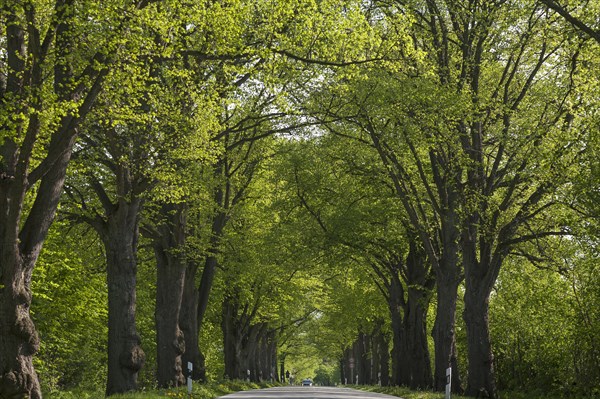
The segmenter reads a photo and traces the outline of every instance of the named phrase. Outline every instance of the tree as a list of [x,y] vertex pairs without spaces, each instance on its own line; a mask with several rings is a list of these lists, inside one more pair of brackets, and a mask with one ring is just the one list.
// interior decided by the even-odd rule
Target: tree
[[[109,299],[109,335],[108,346],[109,360],[107,390],[108,395],[136,389],[138,372],[145,360],[135,322],[136,302],[137,254],[142,211],[152,192],[162,189],[176,179],[174,170],[178,160],[177,147],[171,144],[186,145],[193,141],[199,147],[203,130],[189,127],[193,121],[201,125],[201,120],[191,112],[187,113],[184,124],[182,114],[188,110],[180,99],[181,94],[174,94],[181,82],[163,74],[158,66],[148,63],[145,59],[154,58],[158,51],[152,46],[158,41],[155,37],[151,43],[137,42],[146,52],[139,62],[131,61],[120,68],[115,68],[107,77],[107,85],[113,89],[100,97],[97,109],[82,127],[82,144],[76,155],[77,170],[67,189],[71,209],[65,212],[76,222],[85,222],[95,229],[105,245]],[[198,149],[187,158],[201,161],[209,157],[203,147]],[[168,195],[158,191],[157,196],[177,199],[181,194],[180,190],[170,190]],[[162,352],[158,359],[161,366],[165,363]],[[159,380],[166,385],[165,377],[159,372]],[[157,213],[157,225],[163,221]],[[160,327],[158,335],[162,338],[164,332]],[[159,284],[166,283],[168,279],[160,279]],[[167,314],[176,314],[171,308]],[[158,262],[159,271],[164,263]],[[168,369],[176,369],[172,364]]]
[[81,122],[85,119],[101,89],[110,63],[116,60],[122,48],[115,41],[137,15],[136,11],[147,6],[150,1],[142,1],[127,7],[125,13],[115,10],[113,3],[103,3],[104,9],[94,2],[86,3],[87,7],[75,7],[74,1],[62,0],[51,6],[34,1],[9,1],[2,5],[2,52],[0,88],[2,131],[0,152],[1,156],[0,239],[3,244],[0,248],[1,276],[0,295],[1,335],[0,346],[0,395],[5,396],[26,395],[36,399],[41,396],[38,380],[32,364],[32,357],[39,349],[39,338],[29,313],[31,301],[31,276],[47,233],[55,214],[64,182],[66,171]]
[[[403,57],[403,64],[382,64],[360,72],[354,82],[344,78],[318,103],[331,130],[349,136],[341,121],[354,125],[351,137],[376,148],[394,183],[399,198],[436,274],[438,302],[434,332],[436,344],[435,388],[443,389],[446,367],[452,363],[454,314],[458,284],[462,278],[460,258],[466,278],[465,317],[469,339],[469,378],[466,391],[473,395],[483,390],[494,396],[493,358],[487,332],[487,302],[505,254],[518,243],[543,236],[564,234],[558,225],[536,224],[534,232],[530,223],[556,204],[548,194],[564,182],[546,162],[550,159],[565,169],[571,164],[578,139],[567,138],[572,119],[568,112],[571,83],[561,78],[569,75],[567,66],[576,64],[577,52],[565,49],[546,17],[536,7],[504,2],[483,4],[427,1],[420,6],[410,3],[381,7],[394,15],[393,11],[413,15],[416,22],[410,29],[414,46],[426,56]],[[551,85],[541,71],[554,71],[560,86]],[[516,20],[522,21],[520,30],[507,29]],[[353,101],[345,101],[340,94],[350,92]],[[428,79],[428,72],[434,72],[435,79]]]
[[336,253],[337,258],[332,259],[331,263],[349,261],[361,265],[373,280],[388,305],[394,344],[392,351],[392,383],[419,388],[431,387],[432,379],[426,325],[426,317],[429,307],[434,281],[431,270],[417,241],[412,237],[403,213],[393,195],[392,183],[377,162],[377,153],[360,143],[348,142],[347,138],[332,135],[312,138],[290,146],[294,151],[286,167],[292,187],[287,190],[297,191],[296,203],[303,208],[306,215],[318,229],[314,234],[322,236],[327,251]]
[[573,10],[569,10],[569,4],[561,4],[561,2],[553,0],[538,0],[543,4],[555,11],[576,29],[597,42],[600,43],[600,31],[597,27],[593,26],[595,21],[589,21],[582,15],[577,15],[584,11],[590,11],[590,7],[598,7],[593,1],[591,5],[589,1],[574,5]]
[[[391,184],[391,190],[404,210],[403,219],[416,237],[425,252],[430,268],[435,272],[438,299],[437,303],[436,320],[433,331],[435,346],[435,370],[434,387],[442,390],[446,382],[445,370],[451,363],[456,370],[456,353],[454,329],[457,290],[462,277],[459,261],[458,236],[459,194],[455,185],[460,175],[454,161],[439,154],[452,154],[455,150],[454,143],[441,138],[448,134],[445,118],[452,118],[453,113],[458,111],[461,98],[438,89],[425,79],[415,76],[393,79],[382,64],[382,70],[375,66],[357,74],[355,80],[349,82],[343,78],[338,84],[333,83],[322,99],[317,99],[320,116],[332,134],[347,138],[374,150]],[[453,373],[453,389],[460,391],[459,373]],[[440,135],[439,141],[428,134],[437,130]],[[421,128],[429,133],[424,137],[418,132]],[[434,150],[436,142],[444,149]],[[344,96],[350,97],[352,101],[346,101]]]

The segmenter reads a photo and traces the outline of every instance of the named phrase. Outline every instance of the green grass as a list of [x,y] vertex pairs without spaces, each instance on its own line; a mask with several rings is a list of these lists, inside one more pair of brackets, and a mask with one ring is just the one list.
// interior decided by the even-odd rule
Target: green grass
[[[219,382],[212,382],[205,384],[201,384],[193,383],[192,399],[212,399],[226,394],[245,390],[263,388],[273,386],[272,384],[262,384],[250,383],[242,381],[223,381]],[[165,399],[163,398],[185,399],[189,398],[186,387],[170,389],[140,391],[126,394],[110,396],[111,398],[118,399]],[[93,391],[75,390],[70,391],[57,391],[45,392],[43,397],[46,399],[105,399],[104,390]]]
[[[352,387],[373,392],[377,392],[400,397],[404,399],[442,399],[445,397],[444,393],[427,391],[413,391],[407,388],[399,387],[358,386]],[[499,399],[563,399],[567,398],[572,399],[583,399],[583,396],[566,396],[559,393],[554,395],[540,392],[532,392],[528,393],[522,392],[500,392]],[[473,399],[467,397],[453,394],[451,399]],[[585,398],[600,398],[600,396],[594,396],[594,394],[590,394],[590,396],[585,396]]]
[[[443,393],[427,391],[414,391],[404,387],[390,387],[368,386],[353,386],[353,388],[374,392],[382,393],[403,398],[404,399],[444,399],[445,395]],[[452,395],[452,399],[466,399],[466,397],[457,395]]]

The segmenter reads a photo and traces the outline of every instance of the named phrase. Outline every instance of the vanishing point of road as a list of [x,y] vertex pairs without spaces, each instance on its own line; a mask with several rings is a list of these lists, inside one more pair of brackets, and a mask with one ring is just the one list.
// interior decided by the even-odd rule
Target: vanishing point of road
[[294,386],[290,387],[280,387],[265,389],[245,391],[220,397],[226,399],[392,399],[398,399],[397,397],[376,393],[362,391],[346,388],[324,387],[307,387]]

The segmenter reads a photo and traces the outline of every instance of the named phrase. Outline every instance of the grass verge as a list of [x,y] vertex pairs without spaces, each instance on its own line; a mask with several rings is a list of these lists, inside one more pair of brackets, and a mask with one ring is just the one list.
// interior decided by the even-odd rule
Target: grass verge
[[[244,390],[264,388],[274,386],[273,384],[264,383],[258,384],[235,380],[231,381],[210,382],[205,384],[193,383],[192,399],[213,399],[223,395]],[[170,398],[189,399],[186,386],[179,388],[154,390],[142,390],[126,394],[110,396],[111,399],[159,399]],[[43,397],[46,399],[105,399],[104,390],[95,391],[73,390],[71,391],[57,391],[45,392]]]
[[[359,386],[353,386],[353,388],[374,392],[382,393],[407,399],[444,399],[444,393],[427,391],[414,391],[401,387]],[[541,392],[499,392],[499,399],[575,399],[600,398],[593,393],[590,393],[589,396],[575,396],[562,394],[558,393],[554,394],[549,394]],[[473,398],[453,394],[451,399],[471,399]]]

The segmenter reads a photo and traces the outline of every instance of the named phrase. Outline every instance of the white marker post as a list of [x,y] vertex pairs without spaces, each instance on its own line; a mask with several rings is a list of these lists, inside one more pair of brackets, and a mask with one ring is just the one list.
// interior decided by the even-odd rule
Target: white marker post
[[187,388],[188,394],[191,399],[192,396],[192,374],[193,366],[192,362],[188,362],[188,369]]
[[450,366],[446,371],[446,384],[445,395],[445,399],[451,399],[451,381],[452,369]]

